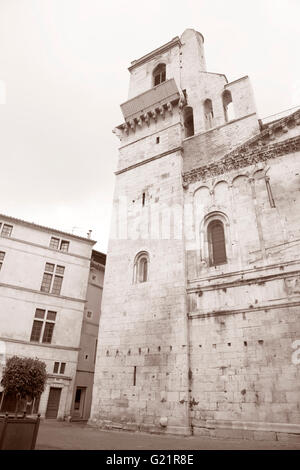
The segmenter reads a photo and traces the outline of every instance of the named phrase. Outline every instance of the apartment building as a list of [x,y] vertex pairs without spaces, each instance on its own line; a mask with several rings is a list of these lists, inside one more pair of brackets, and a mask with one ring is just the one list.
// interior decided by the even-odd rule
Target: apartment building
[[[96,242],[90,239],[52,229],[0,214],[0,366],[0,381],[5,361],[15,355],[23,357],[36,357],[46,363],[48,376],[45,389],[39,400],[33,403],[29,411],[40,412],[42,417],[63,419],[71,415],[73,393],[77,367],[90,271],[92,248]],[[0,410],[14,411],[14,397],[5,396],[0,387]]]

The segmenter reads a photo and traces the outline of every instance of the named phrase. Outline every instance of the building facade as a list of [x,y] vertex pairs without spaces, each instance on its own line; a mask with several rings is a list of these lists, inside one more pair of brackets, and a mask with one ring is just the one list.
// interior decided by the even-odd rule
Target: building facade
[[99,321],[100,321],[102,295],[105,269],[106,255],[93,249],[91,258],[85,307],[81,333],[78,360],[75,382],[72,412],[72,421],[87,421],[90,416],[94,378],[94,373],[98,340]]
[[[40,412],[42,417],[63,419],[71,415],[72,401],[81,337],[81,331],[86,301],[92,249],[95,242],[89,239],[51,229],[0,214],[0,315],[1,373],[7,358],[15,355],[23,357],[36,357],[46,363],[47,371],[47,380],[46,387],[38,402],[33,403],[29,411]],[[15,404],[13,398],[5,395],[0,388],[1,411],[14,411]]]
[[106,266],[91,418],[90,422],[98,426],[149,431],[217,436],[231,436],[284,438],[287,434],[300,432],[298,347],[300,343],[299,304],[300,263],[299,254],[300,240],[299,111],[264,124],[257,116],[251,85],[247,76],[229,83],[224,74],[210,73],[206,69],[202,34],[188,28],[184,34],[130,64],[129,100],[121,105],[125,122],[114,130],[121,142],[115,187],[113,219]]

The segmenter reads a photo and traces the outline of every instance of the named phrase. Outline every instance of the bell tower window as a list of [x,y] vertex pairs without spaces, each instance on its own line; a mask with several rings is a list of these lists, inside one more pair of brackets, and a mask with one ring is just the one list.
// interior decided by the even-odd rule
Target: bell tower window
[[225,90],[222,96],[224,112],[225,121],[228,122],[234,119],[235,119],[234,110],[233,105],[231,92],[229,90]]
[[140,283],[145,282],[148,280],[149,256],[147,252],[140,252],[136,257],[134,265],[134,280],[133,278],[134,283]]
[[205,125],[207,130],[212,128],[213,126],[213,119],[214,115],[213,112],[213,108],[211,99],[206,99],[204,102],[204,109],[205,121]]
[[184,122],[185,136],[186,138],[194,135],[194,123],[193,112],[193,108],[189,106],[187,106],[184,108],[184,112],[183,114],[184,118]]
[[214,220],[209,223],[207,228],[207,232],[209,249],[209,253],[210,265],[213,266],[219,265],[227,263],[226,250],[225,240],[224,227],[223,223],[219,220]]
[[166,65],[164,64],[160,64],[156,66],[153,72],[153,86],[156,86],[165,81],[166,81]]

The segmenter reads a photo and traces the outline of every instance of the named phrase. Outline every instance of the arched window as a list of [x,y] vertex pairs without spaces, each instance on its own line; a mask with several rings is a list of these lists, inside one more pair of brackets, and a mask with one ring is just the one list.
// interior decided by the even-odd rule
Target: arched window
[[146,282],[148,279],[149,263],[149,256],[147,252],[140,252],[136,257],[134,265],[134,277],[133,279],[134,283],[139,283]]
[[207,234],[209,250],[209,255],[210,265],[213,266],[224,264],[227,262],[225,241],[224,228],[222,221],[218,220],[212,220],[209,224],[207,228]]
[[223,104],[224,111],[225,121],[228,122],[234,119],[235,119],[234,110],[233,105],[231,92],[229,90],[225,90],[222,96]]
[[153,72],[153,86],[156,86],[165,81],[166,81],[166,65],[164,64],[160,64],[156,66]]
[[193,112],[193,108],[189,106],[185,106],[183,112],[184,110],[183,116],[184,114],[184,123],[185,133],[185,137],[189,137],[194,135],[194,125]]
[[205,122],[205,126],[207,130],[213,127],[213,119],[214,115],[213,112],[213,108],[211,99],[206,99],[204,102],[204,108]]

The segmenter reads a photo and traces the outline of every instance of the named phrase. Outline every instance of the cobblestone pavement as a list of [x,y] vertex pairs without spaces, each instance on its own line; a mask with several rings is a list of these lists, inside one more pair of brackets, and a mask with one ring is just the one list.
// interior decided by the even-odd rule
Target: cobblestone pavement
[[54,420],[44,420],[40,425],[36,448],[38,450],[270,450],[287,450],[300,449],[300,436],[296,437],[288,442],[276,441],[266,441],[231,439],[214,439],[206,437],[195,436],[187,437],[159,435],[132,432],[116,431],[104,431],[79,423],[58,422]]

